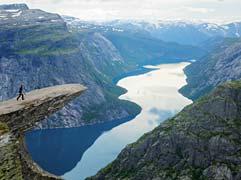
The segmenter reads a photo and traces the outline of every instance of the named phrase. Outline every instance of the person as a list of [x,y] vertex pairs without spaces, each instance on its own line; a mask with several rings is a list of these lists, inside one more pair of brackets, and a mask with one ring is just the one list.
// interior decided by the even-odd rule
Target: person
[[19,99],[20,97],[23,101],[24,99],[24,95],[23,90],[24,92],[24,88],[23,84],[21,84],[19,90],[19,94],[17,98],[17,102]]

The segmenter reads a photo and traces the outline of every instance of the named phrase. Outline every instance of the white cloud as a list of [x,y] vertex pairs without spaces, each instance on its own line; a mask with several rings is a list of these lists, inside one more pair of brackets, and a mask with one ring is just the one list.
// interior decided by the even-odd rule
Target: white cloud
[[195,19],[199,20],[206,19],[226,20],[241,19],[241,13],[240,9],[241,5],[241,0],[0,0],[0,4],[6,3],[23,2],[27,3],[31,8],[39,8],[47,11],[54,12],[67,15],[74,16],[87,20],[99,20],[122,19],[163,19]]
[[210,8],[203,8],[199,7],[201,8],[189,7],[181,7],[180,10],[187,11],[195,13],[200,13],[204,14],[208,13],[215,12],[215,10]]

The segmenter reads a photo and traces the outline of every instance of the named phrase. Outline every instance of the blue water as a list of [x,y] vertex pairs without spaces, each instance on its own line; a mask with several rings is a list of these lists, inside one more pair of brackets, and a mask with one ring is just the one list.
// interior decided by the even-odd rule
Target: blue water
[[149,66],[148,69],[155,69],[155,71],[150,71],[146,70],[140,75],[133,74],[132,76],[126,77],[118,81],[118,85],[127,89],[129,91],[119,98],[129,100],[136,103],[142,107],[142,111],[138,116],[111,122],[77,128],[63,129],[43,130],[33,131],[26,133],[26,141],[27,147],[34,161],[38,163],[42,168],[54,174],[63,176],[65,179],[74,180],[80,180],[95,174],[99,170],[115,159],[122,149],[128,144],[134,142],[145,133],[150,131],[166,119],[174,115],[186,105],[192,102],[178,93],[178,89],[182,87],[186,83],[183,68],[189,63],[177,63],[175,64],[166,64],[158,66]]
[[54,129],[40,130],[30,131],[25,134],[25,140],[27,148],[31,155],[34,161],[42,168],[53,174],[60,176],[69,171],[72,170],[81,159],[84,153],[95,141],[103,132],[108,131],[114,127],[115,127],[134,118],[135,117],[128,117],[128,118],[110,122],[99,124],[84,126],[84,127],[64,129]]

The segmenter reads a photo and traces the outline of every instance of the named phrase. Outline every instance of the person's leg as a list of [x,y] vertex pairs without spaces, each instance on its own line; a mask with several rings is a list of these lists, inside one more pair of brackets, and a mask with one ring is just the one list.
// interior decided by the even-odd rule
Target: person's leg
[[21,94],[19,94],[17,98],[17,102],[21,96]]
[[22,94],[22,100],[24,100],[24,94]]

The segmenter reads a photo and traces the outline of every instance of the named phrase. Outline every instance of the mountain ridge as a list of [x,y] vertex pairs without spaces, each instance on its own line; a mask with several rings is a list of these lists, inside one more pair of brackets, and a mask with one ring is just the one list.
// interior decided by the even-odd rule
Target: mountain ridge
[[232,38],[239,38],[241,34],[241,24],[239,21],[235,22],[225,23],[221,24],[204,22],[183,21],[179,20],[175,21],[155,21],[155,22],[132,20],[116,20],[105,22],[88,22],[82,21],[76,18],[72,21],[67,17],[64,19],[69,19],[69,23],[75,24],[82,23],[83,27],[85,26],[91,28],[101,27],[103,31],[121,32],[125,32],[140,33],[147,34],[152,37],[167,42],[173,42],[185,45],[190,45],[199,46],[203,43],[211,38],[215,37]]

